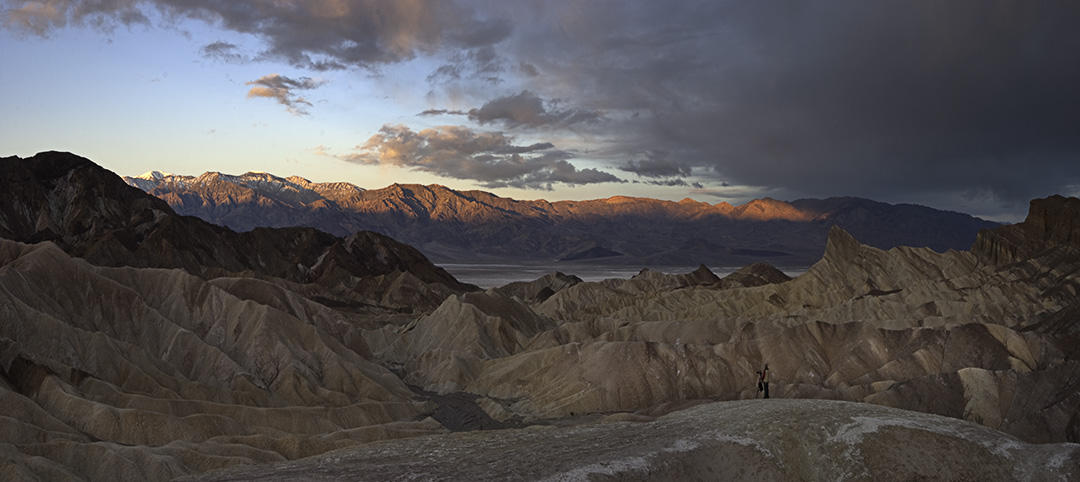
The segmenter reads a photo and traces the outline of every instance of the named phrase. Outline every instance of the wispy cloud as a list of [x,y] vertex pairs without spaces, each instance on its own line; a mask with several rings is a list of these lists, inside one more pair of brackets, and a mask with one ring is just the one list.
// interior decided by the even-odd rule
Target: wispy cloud
[[270,74],[245,84],[252,86],[247,94],[247,98],[258,97],[272,98],[287,108],[289,112],[298,115],[308,115],[307,108],[313,105],[305,98],[298,95],[295,91],[315,89],[326,82],[312,79],[308,77],[292,78],[276,74]]
[[416,115],[421,116],[425,116],[448,115],[467,115],[467,112],[459,110],[437,109],[427,109]]
[[515,144],[514,139],[500,132],[479,132],[463,126],[444,126],[416,131],[402,125],[385,125],[354,153],[338,157],[345,160],[365,164],[389,165],[416,169],[451,178],[476,180],[488,188],[510,187],[551,190],[556,183],[573,185],[623,181],[612,174],[592,168],[579,169],[568,161],[574,158],[572,153],[557,149],[551,143]]
[[239,53],[237,45],[223,41],[216,41],[203,46],[200,50],[200,54],[205,58],[230,63],[241,63],[250,60],[243,55]]

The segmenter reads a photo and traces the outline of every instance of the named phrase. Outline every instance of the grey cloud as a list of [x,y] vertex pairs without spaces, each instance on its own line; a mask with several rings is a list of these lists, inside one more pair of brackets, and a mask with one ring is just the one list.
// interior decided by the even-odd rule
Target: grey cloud
[[757,199],[765,197],[773,197],[784,193],[779,193],[772,189],[761,187],[745,186],[704,187],[697,183],[689,192],[694,195],[701,195],[713,197],[725,200],[734,201]]
[[307,107],[312,105],[310,101],[298,95],[295,91],[315,89],[324,83],[304,76],[296,79],[276,74],[270,74],[245,84],[252,86],[247,94],[247,98],[256,97],[272,98],[287,108],[289,112],[298,115],[308,115]]
[[426,79],[433,84],[447,83],[460,80],[479,80],[489,83],[499,83],[503,80],[499,75],[506,70],[505,59],[499,56],[491,45],[454,52],[450,57],[448,63],[438,66]]
[[270,2],[257,0],[48,0],[38,2],[1,1],[12,7],[4,11],[4,24],[39,35],[47,35],[51,30],[75,23],[107,27],[118,24],[147,23],[147,17],[140,8],[155,9],[166,17],[199,19],[234,32],[253,35],[263,40],[267,47],[257,58],[283,60],[295,66],[319,70],[328,70],[352,67],[375,68],[382,64],[398,62],[444,49],[478,49],[500,42],[510,34],[511,26],[505,19],[479,16],[477,11],[464,3],[434,0],[394,1],[359,0],[311,1],[287,0]]
[[0,5],[2,9],[2,23],[7,27],[41,36],[47,36],[52,30],[65,27],[70,23],[85,24],[98,28],[109,30],[117,25],[148,24],[148,18],[138,7],[138,0],[107,0],[85,1],[58,0],[30,1],[1,0]]
[[594,122],[600,118],[601,114],[596,111],[569,109],[560,110],[556,108],[548,109],[545,105],[545,101],[531,91],[525,90],[517,94],[494,99],[486,103],[479,108],[471,109],[468,114],[470,119],[482,124],[499,122],[510,128],[525,126],[529,127],[556,126],[564,127],[580,123]]
[[463,111],[459,110],[437,109],[427,109],[416,115],[421,116],[449,115],[467,115],[467,113]]
[[529,77],[535,77],[539,76],[539,72],[535,65],[531,64],[527,62],[521,61],[518,65],[518,71],[525,75]]
[[646,184],[661,186],[666,186],[670,187],[679,186],[689,186],[691,185],[681,178],[672,178],[674,179],[656,180],[645,181]]
[[247,61],[246,57],[237,52],[237,45],[224,41],[216,41],[203,46],[200,50],[200,54],[205,58],[230,63],[239,63]]
[[669,159],[667,152],[660,152],[652,151],[646,154],[646,158],[639,161],[629,161],[624,165],[619,167],[619,169],[627,172],[631,172],[644,177],[671,177],[678,176],[683,177],[691,175],[693,169],[688,164]]
[[348,161],[366,164],[390,165],[415,169],[451,178],[476,180],[488,188],[511,187],[549,190],[557,183],[576,185],[606,182],[622,182],[619,178],[609,173],[591,168],[579,169],[568,161],[574,157],[571,153],[557,149],[550,143],[536,143],[529,145],[515,145],[512,138],[500,132],[479,132],[463,126],[444,126],[416,131],[401,125],[384,125],[379,132],[370,138],[353,153],[340,157]]

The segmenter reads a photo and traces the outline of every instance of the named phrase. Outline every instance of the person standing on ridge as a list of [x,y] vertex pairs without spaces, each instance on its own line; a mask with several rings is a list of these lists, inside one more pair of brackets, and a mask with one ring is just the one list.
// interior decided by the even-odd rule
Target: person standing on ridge
[[763,398],[768,399],[769,397],[768,365],[766,363],[763,370],[757,373],[761,374],[760,375],[759,380],[759,391],[763,391]]

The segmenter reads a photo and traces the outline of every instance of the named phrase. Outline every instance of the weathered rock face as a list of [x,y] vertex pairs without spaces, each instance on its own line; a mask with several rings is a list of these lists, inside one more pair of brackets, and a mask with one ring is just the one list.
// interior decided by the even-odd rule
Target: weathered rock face
[[[362,286],[365,279],[410,273],[417,281],[410,289],[430,292],[412,302],[421,306],[437,304],[446,295],[471,289],[431,263],[418,250],[376,233],[362,232],[343,239],[309,228],[260,229],[239,233],[191,217],[177,216],[166,203],[126,185],[121,178],[81,157],[66,153],[46,152],[27,159],[13,157],[0,160],[0,187],[9,197],[0,209],[0,237],[25,242],[52,241],[71,255],[84,258],[96,265],[179,268],[205,278],[238,275],[270,277],[301,283],[331,282]],[[334,288],[344,302],[358,300],[374,304],[386,293],[363,293],[353,290]]]
[[893,205],[855,198],[806,199],[789,203],[766,198],[735,206],[725,203],[711,204],[685,199],[679,202],[620,196],[599,200],[547,202],[506,199],[481,191],[457,191],[438,185],[396,185],[367,191],[345,183],[313,183],[298,177],[281,178],[264,173],[251,173],[235,176],[212,172],[195,177],[152,173],[125,181],[167,201],[176,211],[244,232],[259,227],[309,226],[344,237],[360,229],[380,232],[413,245],[435,259],[450,262],[535,259],[587,260],[600,259],[605,263],[640,265],[742,265],[764,260],[789,265],[808,265],[820,257],[829,225],[840,225],[870,245],[888,249],[897,245],[928,246],[938,250],[968,248],[978,230],[997,225],[965,215],[911,205]]
[[297,461],[231,469],[204,475],[200,480],[264,479],[269,480],[387,480],[396,478],[434,480],[590,480],[904,480],[939,479],[962,480],[1073,480],[1080,476],[1080,447],[1075,444],[1029,445],[1001,432],[960,420],[863,404],[818,400],[763,400],[713,403],[683,410],[646,423],[618,422],[568,427],[549,427],[450,434],[415,439],[387,441]]
[[0,479],[87,477],[94,480],[140,479],[159,480],[239,463],[257,463],[301,457],[367,441],[443,431],[442,425],[426,417],[435,407],[420,401],[394,374],[367,359],[369,350],[355,327],[357,316],[335,311],[280,286],[261,280],[218,279],[210,282],[181,270],[94,266],[66,254],[50,242],[31,245],[0,239],[0,434]]
[[1023,223],[980,232],[972,250],[979,258],[995,264],[1005,264],[1024,260],[1034,257],[1045,249],[1069,247],[1080,250],[1080,199],[1052,196],[1047,198],[1031,200],[1029,214]]
[[469,290],[414,249],[377,233],[359,232],[343,239],[309,228],[257,229],[243,234],[174,213],[166,203],[125,184],[121,179],[77,155],[49,152],[27,159],[0,159],[0,285],[0,445],[0,479],[27,479],[162,480],[234,464],[257,463],[302,457],[373,440],[442,432],[446,429],[431,417],[437,406],[419,397],[393,373],[373,361],[363,330],[401,321],[404,311],[433,309],[446,297]]
[[775,267],[766,263],[755,263],[742,268],[720,280],[724,287],[746,287],[759,286],[789,281],[791,278]]

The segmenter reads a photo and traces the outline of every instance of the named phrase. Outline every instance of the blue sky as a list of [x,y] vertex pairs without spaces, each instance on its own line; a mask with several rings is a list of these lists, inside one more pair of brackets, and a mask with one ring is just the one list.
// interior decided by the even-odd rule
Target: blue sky
[[[80,154],[121,175],[137,175],[150,170],[196,175],[208,171],[235,173],[265,171],[284,176],[299,175],[315,181],[346,181],[372,189],[395,183],[438,183],[458,189],[484,189],[517,199],[579,199],[626,195],[679,199],[692,195],[685,190],[620,183],[601,185],[556,185],[551,189],[487,188],[471,180],[450,178],[396,166],[364,165],[341,160],[324,153],[347,153],[386,124],[404,124],[416,129],[440,125],[437,119],[418,117],[417,113],[436,107],[465,108],[472,99],[466,87],[434,93],[426,78],[439,64],[438,59],[422,57],[398,64],[381,66],[378,72],[356,69],[313,73],[275,60],[232,62],[201,56],[200,49],[211,41],[224,41],[258,50],[260,42],[249,35],[237,34],[194,19],[170,22],[152,18],[165,27],[117,25],[106,31],[83,25],[50,31],[46,38],[10,29],[0,29],[0,64],[0,88],[5,116],[0,134],[3,155],[29,156],[43,150],[64,150]],[[291,77],[310,76],[325,84],[305,96],[313,103],[307,115],[294,115],[271,99],[246,97],[249,81],[274,73]],[[695,196],[716,203],[710,196]]]
[[853,195],[891,202],[913,202],[1005,221],[1023,217],[1029,198],[1080,192],[1080,90],[1079,8],[1006,1],[988,9],[980,2],[835,2],[795,8],[785,2],[662,2],[425,0],[209,1],[149,0],[0,0],[0,155],[28,156],[43,150],[65,150],[81,154],[124,176],[155,170],[180,173],[264,171],[377,188],[393,183],[437,183],[460,189],[483,189],[518,199],[581,199],[623,195],[738,203],[764,195],[780,199]]

